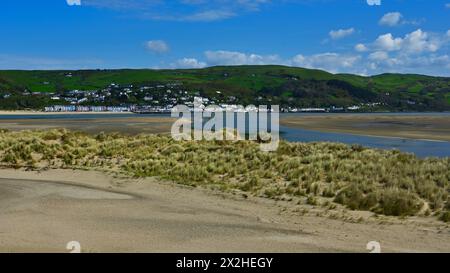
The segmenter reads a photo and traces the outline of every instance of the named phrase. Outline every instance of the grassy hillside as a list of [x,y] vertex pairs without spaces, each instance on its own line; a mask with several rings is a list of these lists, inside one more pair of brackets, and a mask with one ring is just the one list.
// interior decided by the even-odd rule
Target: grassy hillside
[[385,103],[387,108],[421,110],[448,110],[450,106],[450,78],[434,77],[418,75],[385,74],[371,77],[365,77],[347,74],[331,74],[325,71],[281,66],[233,66],[229,67],[214,67],[202,69],[172,70],[94,70],[72,71],[0,71],[0,94],[9,93],[18,94],[24,91],[51,93],[73,90],[96,90],[104,88],[112,83],[139,86],[150,84],[161,84],[181,81],[186,89],[191,90],[201,91],[203,95],[213,95],[217,91],[221,91],[228,96],[236,96],[241,103],[259,103],[254,99],[261,96],[271,102],[284,105],[325,107],[333,105],[338,106],[349,106],[353,104],[372,102],[380,102]]

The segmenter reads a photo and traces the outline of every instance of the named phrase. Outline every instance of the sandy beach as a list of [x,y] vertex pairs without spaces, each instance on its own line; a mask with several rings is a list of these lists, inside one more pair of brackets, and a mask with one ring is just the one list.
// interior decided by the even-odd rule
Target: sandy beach
[[299,213],[300,208],[271,200],[225,194],[181,186],[168,182],[160,182],[150,179],[117,178],[103,173],[90,171],[54,170],[39,173],[20,170],[0,170],[0,252],[68,252],[65,247],[68,241],[80,241],[83,252],[368,252],[365,245],[370,241],[380,241],[383,252],[446,252],[450,251],[449,228],[445,223],[424,221],[419,218],[404,220],[378,220],[352,221],[323,216],[317,216],[320,212],[310,208],[310,213]]
[[324,115],[310,116],[306,115],[298,116],[287,116],[280,119],[281,125],[297,128],[327,132],[332,132],[347,133],[361,135],[407,138],[414,139],[418,139],[444,141],[450,141],[450,115],[422,115],[418,114],[410,115],[375,115],[353,114],[335,114],[331,115]]

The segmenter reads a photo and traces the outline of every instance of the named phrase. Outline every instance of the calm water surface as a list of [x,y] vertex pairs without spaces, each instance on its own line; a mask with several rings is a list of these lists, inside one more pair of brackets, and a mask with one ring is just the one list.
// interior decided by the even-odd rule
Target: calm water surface
[[[385,137],[365,136],[343,133],[337,133],[323,132],[280,126],[281,137],[286,140],[296,142],[313,142],[317,141],[340,142],[348,144],[359,144],[366,147],[385,149],[397,149],[406,152],[413,153],[420,157],[450,157],[450,142],[442,141],[432,141]],[[54,120],[66,120],[69,125],[71,120],[75,121],[104,120],[104,124],[113,124],[118,125],[127,123],[126,118],[152,118],[171,117],[168,115],[145,115],[123,114],[115,114],[111,115],[103,114],[96,114],[82,114],[38,115],[0,115],[0,121],[7,122],[10,120],[20,124],[20,120],[33,120],[38,125],[40,119],[44,123]],[[370,115],[375,116],[379,115],[406,116],[413,116],[417,115],[424,116],[441,116],[450,117],[450,113],[379,113],[357,114],[360,115]],[[296,116],[332,115],[334,114],[312,113],[300,114],[281,114],[281,118],[285,117]],[[97,128],[100,132],[102,127]]]

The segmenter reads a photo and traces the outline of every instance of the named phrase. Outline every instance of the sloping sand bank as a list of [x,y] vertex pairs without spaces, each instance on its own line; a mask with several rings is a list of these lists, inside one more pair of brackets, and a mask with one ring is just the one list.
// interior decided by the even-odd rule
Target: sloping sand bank
[[0,252],[68,252],[65,248],[68,241],[80,241],[83,252],[368,252],[365,245],[370,241],[380,241],[383,252],[450,252],[450,230],[446,224],[413,222],[382,224],[371,221],[355,223],[307,214],[301,215],[289,212],[282,203],[258,198],[247,198],[220,194],[147,179],[143,180],[116,178],[102,173],[89,171],[53,170],[41,173],[10,170],[0,170]]
[[388,137],[393,137],[442,141],[450,141],[450,115],[439,114],[433,115],[420,114],[414,115],[392,115],[339,114],[331,115],[303,116],[287,116],[280,119],[281,125],[297,128],[327,132],[334,132],[355,134]]

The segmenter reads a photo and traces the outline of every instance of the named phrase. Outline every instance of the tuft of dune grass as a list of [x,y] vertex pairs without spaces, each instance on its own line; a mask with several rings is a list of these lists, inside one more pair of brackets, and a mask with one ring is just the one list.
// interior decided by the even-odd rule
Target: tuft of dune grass
[[156,135],[127,136],[118,134],[100,134],[93,136],[78,132],[62,130],[9,132],[4,130],[0,130],[0,160],[3,167],[20,168],[75,168],[113,170],[137,177],[157,177],[188,185],[206,187],[229,191],[240,191],[262,197],[277,199],[303,198],[306,204],[313,205],[336,203],[354,210],[365,210],[384,215],[403,216],[420,215],[426,207],[428,214],[437,215],[442,221],[450,221],[450,159],[427,158],[420,159],[413,155],[396,151],[370,149],[357,145],[350,146],[338,143],[293,143],[281,141],[278,151],[269,153],[260,151],[259,143],[250,141],[175,141],[170,136]]

